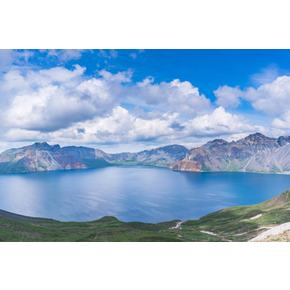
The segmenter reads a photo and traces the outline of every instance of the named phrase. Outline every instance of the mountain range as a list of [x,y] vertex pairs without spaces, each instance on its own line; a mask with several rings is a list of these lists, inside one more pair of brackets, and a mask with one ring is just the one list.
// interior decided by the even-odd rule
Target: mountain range
[[210,141],[203,145],[189,150],[185,147],[181,145],[170,145],[149,150],[146,150],[135,153],[124,152],[124,153],[110,154],[98,149],[81,146],[70,146],[62,147],[58,145],[50,145],[46,142],[33,144],[25,147],[9,149],[0,154],[0,173],[20,173],[44,171],[97,168],[106,166],[129,165],[143,165],[150,166],[165,167],[180,171],[202,172],[203,171],[231,171],[254,172],[263,172],[286,173],[290,172],[290,137],[270,138],[260,133],[256,133],[235,141],[228,142],[222,139],[217,139]]
[[278,138],[270,138],[260,133],[256,133],[235,141],[228,142],[222,139],[216,139],[196,148],[191,149],[188,153],[185,158],[172,165],[171,168],[175,170],[190,171],[231,171],[254,172],[282,172],[286,173],[290,171],[290,137],[286,137],[282,136]]
[[184,158],[188,152],[188,149],[180,145],[172,145],[149,150],[142,151],[137,153],[128,153],[108,154],[101,150],[97,149],[80,146],[73,146],[61,147],[58,145],[50,145],[45,142],[43,143],[35,143],[31,145],[20,148],[15,148],[7,150],[0,154],[0,173],[22,173],[44,171],[80,169],[85,169],[116,165],[142,165],[164,167],[168,167],[175,162]]

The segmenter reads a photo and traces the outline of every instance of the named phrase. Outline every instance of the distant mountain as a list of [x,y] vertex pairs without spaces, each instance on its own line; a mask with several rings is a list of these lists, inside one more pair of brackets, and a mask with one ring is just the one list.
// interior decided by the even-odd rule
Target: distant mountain
[[171,145],[143,151],[135,153],[124,153],[110,154],[98,149],[91,148],[80,146],[73,146],[61,147],[58,145],[50,145],[47,143],[35,143],[31,145],[20,148],[10,149],[0,154],[0,173],[19,173],[45,171],[95,168],[116,165],[141,165],[163,167],[167,167],[174,170],[198,172],[203,171],[233,171],[256,172],[271,172],[275,173],[290,172],[290,137],[271,138],[259,133],[255,133],[236,141],[228,142],[222,139],[216,139],[196,148],[189,150],[183,146],[179,145]]
[[109,165],[109,164],[104,157],[105,153],[92,148],[71,146],[65,147],[61,147],[58,145],[50,145],[46,143],[34,143],[36,144],[15,149],[10,149],[0,154],[0,173],[19,173],[45,171],[75,169],[95,168],[97,167]]
[[171,168],[175,170],[188,171],[236,171],[259,172],[286,172],[290,171],[290,137],[271,138],[259,133],[255,133],[236,141],[228,142],[222,139],[216,139],[207,143],[204,145],[190,150],[186,157],[172,165]]
[[112,163],[117,164],[145,165],[152,166],[164,167],[168,167],[175,162],[184,158],[189,151],[186,147],[179,145],[170,145],[166,146],[157,148],[150,150],[146,150],[136,153],[127,153],[111,154],[107,160]]
[[185,147],[178,145],[172,145],[144,151],[136,153],[130,153],[108,154],[101,150],[80,146],[73,146],[61,147],[58,145],[50,145],[45,142],[43,143],[35,143],[31,145],[20,148],[10,149],[0,154],[0,173],[20,173],[44,171],[62,170],[95,168],[112,165],[132,164],[139,165],[147,165],[167,167],[178,160],[183,159],[189,151]]

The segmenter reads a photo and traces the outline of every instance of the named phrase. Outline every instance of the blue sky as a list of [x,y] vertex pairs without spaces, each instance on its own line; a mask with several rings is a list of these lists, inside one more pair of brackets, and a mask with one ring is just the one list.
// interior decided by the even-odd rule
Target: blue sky
[[51,143],[85,145],[97,147],[111,152],[122,151],[132,151],[175,143],[183,144],[189,147],[197,146],[212,138],[236,139],[257,131],[273,136],[290,134],[290,50],[284,50],[0,50],[0,105],[2,112],[0,149],[21,145],[37,141],[47,141]]

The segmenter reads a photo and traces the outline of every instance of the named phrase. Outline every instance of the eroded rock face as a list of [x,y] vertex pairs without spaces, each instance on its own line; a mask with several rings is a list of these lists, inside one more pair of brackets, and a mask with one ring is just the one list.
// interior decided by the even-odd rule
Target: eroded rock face
[[224,140],[220,139],[213,140],[198,148],[191,149],[185,158],[173,166],[182,170],[195,171],[197,167],[202,171],[239,171],[262,172],[284,172],[290,170],[290,137],[270,138],[259,133],[255,133],[248,136],[237,141],[228,142]]
[[172,165],[171,168],[171,169],[181,171],[186,171],[197,172],[201,171],[200,165],[197,162],[189,160],[184,160],[177,162]]

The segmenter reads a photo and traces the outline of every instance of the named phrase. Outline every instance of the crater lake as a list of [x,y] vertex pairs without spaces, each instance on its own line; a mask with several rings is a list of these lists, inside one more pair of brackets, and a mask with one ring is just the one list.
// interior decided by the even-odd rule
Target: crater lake
[[223,208],[236,205],[247,205],[259,203],[272,197],[290,188],[290,175],[225,172],[210,172],[196,173],[178,172],[167,169],[150,167],[116,166],[89,170],[59,171],[23,174],[0,175],[0,209],[19,214],[28,216],[50,218],[62,221],[86,221],[93,220],[106,216],[114,216],[123,221],[159,222],[179,219],[183,220],[194,219]]

